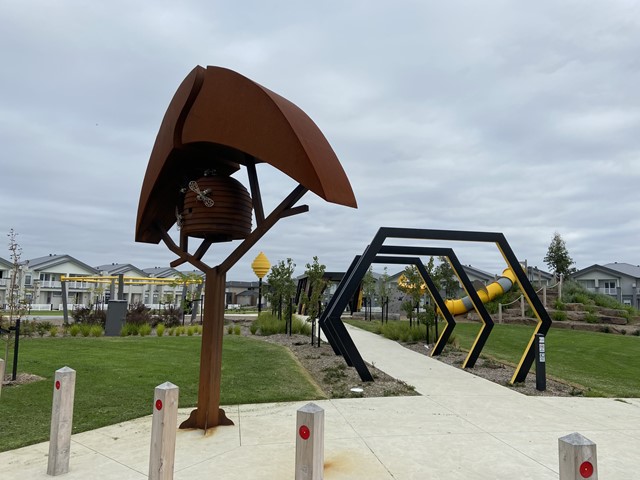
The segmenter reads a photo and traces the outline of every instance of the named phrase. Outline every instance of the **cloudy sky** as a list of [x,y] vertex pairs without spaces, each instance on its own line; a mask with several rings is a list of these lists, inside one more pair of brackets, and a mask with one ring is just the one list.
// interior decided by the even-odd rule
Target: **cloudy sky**
[[[615,261],[639,264],[640,198],[640,11],[637,1],[442,1],[223,2],[218,0],[85,2],[81,1],[0,0],[0,213],[0,232],[17,231],[23,260],[53,253],[69,254],[90,265],[129,262],[141,268],[166,265],[175,258],[164,245],[134,243],[135,220],[143,175],[162,117],[178,85],[195,65],[216,65],[233,69],[294,102],[315,121],[332,145],[350,179],[359,205],[358,210],[329,204],[309,192],[303,199],[310,212],[282,220],[229,273],[228,280],[253,280],[250,262],[262,250],[273,263],[291,256],[301,273],[315,254],[331,270],[345,270],[355,255],[361,253],[380,226],[504,232],[518,258],[540,267],[554,232],[560,232],[578,268]],[[493,246],[453,245],[463,262],[497,274],[504,266]],[[262,164],[258,170],[266,206],[274,206],[295,184],[271,167]],[[204,259],[213,266],[225,257],[230,245],[214,246]],[[1,248],[0,257],[9,258],[8,248]],[[244,171],[237,178],[246,184]]]

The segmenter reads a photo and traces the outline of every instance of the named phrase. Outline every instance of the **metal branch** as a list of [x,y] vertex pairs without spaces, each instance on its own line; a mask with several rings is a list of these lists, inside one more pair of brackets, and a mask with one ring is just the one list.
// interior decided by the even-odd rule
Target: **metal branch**
[[169,235],[167,231],[157,224],[155,226],[160,234],[163,241],[168,248],[180,258],[170,264],[173,268],[173,264],[177,262],[177,265],[187,262],[202,270],[200,271],[206,272],[212,268],[210,267],[200,260],[191,255],[187,252],[183,251],[173,240]]
[[226,260],[217,267],[219,271],[225,273],[265,234],[278,220],[291,214],[287,215],[287,211],[290,211],[293,206],[309,189],[299,184],[265,219],[227,258]]

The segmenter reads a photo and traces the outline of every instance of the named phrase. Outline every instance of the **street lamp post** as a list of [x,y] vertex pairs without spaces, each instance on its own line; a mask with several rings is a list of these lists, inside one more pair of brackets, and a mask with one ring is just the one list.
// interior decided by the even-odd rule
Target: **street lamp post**
[[262,278],[266,275],[270,268],[270,263],[266,256],[263,252],[260,252],[254,260],[251,265],[254,272],[259,280],[259,284],[258,313],[258,317],[261,312],[262,290]]

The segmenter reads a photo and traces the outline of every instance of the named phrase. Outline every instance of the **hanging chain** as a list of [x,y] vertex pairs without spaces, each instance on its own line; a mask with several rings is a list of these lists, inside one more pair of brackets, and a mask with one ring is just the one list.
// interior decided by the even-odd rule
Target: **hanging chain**
[[177,205],[175,209],[176,223],[177,229],[179,230],[182,228],[183,224],[183,216],[180,214],[178,206]]

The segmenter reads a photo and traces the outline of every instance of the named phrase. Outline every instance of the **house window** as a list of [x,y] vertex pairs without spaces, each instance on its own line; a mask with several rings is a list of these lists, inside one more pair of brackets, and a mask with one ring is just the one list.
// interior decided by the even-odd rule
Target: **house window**
[[25,285],[31,285],[32,283],[32,275],[30,274],[26,274],[25,277]]
[[588,280],[578,280],[579,284],[586,289],[591,291],[595,290],[595,280],[591,279],[586,279]]
[[603,293],[611,295],[615,295],[617,292],[616,286],[616,282],[611,280],[607,280],[603,282]]

